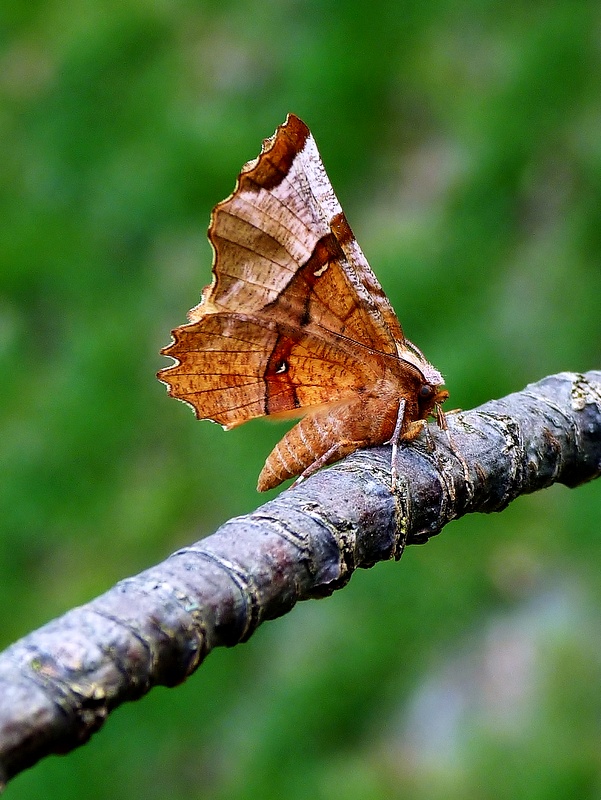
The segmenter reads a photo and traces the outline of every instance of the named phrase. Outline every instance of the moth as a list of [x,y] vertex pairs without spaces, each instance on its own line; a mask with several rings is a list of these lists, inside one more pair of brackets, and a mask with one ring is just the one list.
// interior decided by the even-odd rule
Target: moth
[[208,235],[214,253],[211,284],[203,290],[200,303],[188,313],[189,322],[172,331],[172,343],[160,351],[176,362],[157,373],[170,395],[191,405],[199,419],[211,419],[228,430],[256,417],[302,417],[272,450],[258,478],[258,491],[269,490],[292,476],[302,479],[362,447],[393,443],[393,473],[398,444],[416,439],[430,414],[443,418],[440,405],[448,396],[441,374],[405,336],[392,307],[356,241],[330,183],[309,128],[297,117],[290,114],[274,135],[264,141],[260,155],[243,167],[232,194],[213,209]]

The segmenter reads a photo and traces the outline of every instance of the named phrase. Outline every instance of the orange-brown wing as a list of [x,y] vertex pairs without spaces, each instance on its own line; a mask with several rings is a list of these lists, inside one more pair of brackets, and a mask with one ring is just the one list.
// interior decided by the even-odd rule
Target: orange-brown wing
[[272,318],[299,325],[316,333],[323,329],[383,353],[398,355],[397,342],[403,342],[403,335],[393,310],[355,240],[325,172],[314,141],[306,125],[295,116],[289,115],[286,122],[264,143],[261,155],[242,169],[234,193],[214,209],[209,234],[214,251],[213,283],[204,290],[202,301],[189,315],[191,321],[218,310],[242,311],[246,313],[267,313]]
[[175,343],[161,351],[177,359],[179,364],[161,371],[158,377],[169,385],[171,394],[194,405],[198,417],[213,419],[230,428],[255,416],[304,410],[333,403],[370,386],[384,372],[386,356],[407,358],[426,374],[428,363],[404,338],[394,312],[356,242],[333,191],[308,128],[292,114],[263,145],[260,156],[243,167],[233,194],[214,209],[208,234],[214,250],[213,281],[203,292],[201,303],[189,312],[190,323],[173,332]]
[[226,312],[205,315],[196,321],[174,330],[174,342],[161,352],[178,360],[178,364],[160,371],[159,378],[168,385],[170,394],[192,405],[198,417],[211,419],[229,429],[254,417],[291,412],[301,415],[310,408],[342,401],[347,397],[355,396],[358,388],[374,381],[383,366],[381,357],[358,362],[350,349],[294,326],[288,326],[269,319],[264,315],[256,317]]

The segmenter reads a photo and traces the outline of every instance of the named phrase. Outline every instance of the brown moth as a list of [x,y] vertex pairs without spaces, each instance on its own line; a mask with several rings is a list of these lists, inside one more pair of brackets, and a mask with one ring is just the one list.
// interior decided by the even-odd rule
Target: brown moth
[[404,335],[392,307],[356,241],[328,179],[311,132],[299,118],[290,114],[272,137],[264,141],[261,154],[242,168],[234,192],[213,210],[208,236],[214,251],[212,283],[203,290],[200,303],[188,313],[189,323],[172,331],[173,342],[160,352],[176,362],[157,374],[168,387],[170,395],[191,404],[198,418],[214,420],[228,430],[256,417],[303,417],[272,450],[258,478],[258,491],[271,489],[292,476],[301,479],[361,447],[393,443],[393,476],[397,442],[414,440],[432,412],[442,419],[440,404],[448,397],[441,375]]

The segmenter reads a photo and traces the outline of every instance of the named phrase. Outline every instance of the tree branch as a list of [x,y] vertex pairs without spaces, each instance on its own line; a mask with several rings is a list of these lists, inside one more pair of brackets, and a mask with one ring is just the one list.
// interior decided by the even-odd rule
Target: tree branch
[[246,641],[259,624],[288,612],[299,600],[326,596],[347,583],[355,569],[370,567],[378,561],[400,557],[406,543],[422,543],[440,532],[447,522],[470,512],[500,511],[518,495],[533,492],[557,482],[572,487],[601,475],[601,371],[584,374],[564,373],[551,376],[499,401],[491,401],[473,411],[448,415],[448,433],[431,426],[429,435],[399,450],[397,487],[391,494],[390,448],[381,447],[359,452],[264,505],[251,514],[228,521],[211,536],[177,552],[162,563],[120,583],[98,598],[60,617],[12,645],[0,655],[0,784],[50,753],[65,753],[86,741],[118,704],[139,698],[157,684],[173,686],[194,672],[212,648]]

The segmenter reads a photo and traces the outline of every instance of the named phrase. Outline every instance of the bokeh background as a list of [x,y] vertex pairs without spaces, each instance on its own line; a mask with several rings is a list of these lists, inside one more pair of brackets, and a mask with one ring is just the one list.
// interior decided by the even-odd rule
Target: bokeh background
[[[284,428],[260,420],[227,434],[168,397],[153,375],[166,361],[157,354],[210,279],[211,252],[205,235],[212,206],[230,192],[242,163],[258,154],[261,142],[293,110],[310,125],[346,214],[409,335],[447,377],[451,407],[471,407],[556,371],[601,367],[601,8],[596,1],[486,2],[463,0],[234,1],[100,0],[3,0],[0,12],[0,646],[210,532],[224,520],[261,504],[253,486],[264,459]],[[299,605],[287,616],[262,627],[246,645],[216,653],[179,689],[156,689],[140,702],[121,707],[88,745],[66,757],[50,757],[12,782],[7,798],[262,798],[597,798],[601,796],[601,483],[573,490],[559,486],[516,502],[499,516],[474,516],[455,522],[426,546],[409,548],[402,560],[359,573],[336,597]]]

